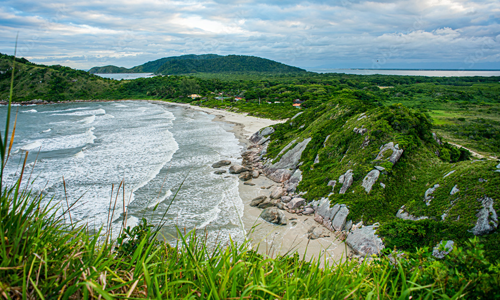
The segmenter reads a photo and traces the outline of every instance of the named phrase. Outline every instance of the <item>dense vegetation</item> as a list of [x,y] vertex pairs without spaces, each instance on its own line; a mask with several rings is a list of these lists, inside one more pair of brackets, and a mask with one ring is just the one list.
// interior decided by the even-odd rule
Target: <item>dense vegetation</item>
[[[294,118],[276,126],[265,159],[279,160],[283,147],[312,137],[301,158],[303,179],[298,187],[310,202],[327,196],[331,203],[346,204],[350,210],[349,219],[367,224],[380,223],[378,232],[383,238],[388,251],[370,264],[352,262],[320,269],[318,262],[304,262],[294,255],[267,259],[243,245],[222,245],[214,252],[209,252],[203,242],[193,236],[173,248],[155,239],[155,231],[145,224],[125,232],[125,238],[114,242],[98,243],[98,236],[88,232],[85,227],[63,223],[52,210],[36,208],[41,196],[17,192],[15,186],[2,191],[0,291],[13,297],[19,294],[92,297],[113,295],[158,298],[200,297],[205,298],[355,298],[440,297],[494,298],[500,281],[498,260],[500,254],[498,230],[475,238],[470,231],[477,219],[476,213],[481,206],[480,197],[493,197],[495,210],[499,212],[500,178],[496,160],[472,160],[468,151],[445,142],[445,138],[487,155],[497,156],[500,151],[499,132],[500,85],[498,77],[471,77],[435,78],[411,76],[363,76],[339,74],[259,74],[253,73],[227,74],[199,73],[194,76],[165,76],[127,81],[113,81],[64,67],[36,65],[19,58],[16,63],[14,101],[38,99],[53,101],[80,99],[160,99],[230,110],[275,119]],[[386,157],[375,159],[381,147],[391,141],[405,151],[396,165],[388,162]],[[8,98],[12,57],[2,56],[0,62],[2,99]],[[459,244],[444,260],[431,257],[430,247],[447,238]],[[349,169],[353,171],[353,185],[347,193],[340,194],[326,183],[337,179]],[[375,166],[384,168],[377,183],[368,194],[361,185],[364,177]],[[403,206],[410,215],[428,218],[416,221],[396,218],[395,214]],[[426,190],[438,184],[429,206],[423,201]],[[406,254],[390,253],[394,249],[405,250]],[[293,102],[302,104],[300,108],[292,107]],[[363,134],[356,132],[359,128],[367,129]],[[452,194],[453,187],[459,187],[459,192]]]
[[208,54],[204,55],[188,55],[164,58],[149,62],[129,69],[115,66],[94,67],[89,70],[90,74],[99,73],[143,73],[141,72],[169,75],[174,75],[198,73],[230,73],[253,72],[284,73],[305,73],[305,70],[280,63],[270,60],[257,57],[236,55],[221,56],[213,54]]

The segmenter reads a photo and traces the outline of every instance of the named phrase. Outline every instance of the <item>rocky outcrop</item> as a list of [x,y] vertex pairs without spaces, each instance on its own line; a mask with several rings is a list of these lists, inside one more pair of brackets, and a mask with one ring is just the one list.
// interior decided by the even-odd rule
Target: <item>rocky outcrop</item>
[[427,216],[416,217],[412,215],[405,211],[405,206],[403,205],[398,211],[396,214],[396,217],[401,219],[408,220],[416,221],[425,219],[429,219],[428,218]]
[[264,171],[266,173],[267,177],[276,182],[283,182],[289,179],[297,167],[301,156],[307,145],[311,141],[311,137],[302,141],[302,142],[296,144],[296,146],[289,150],[281,157],[280,161],[274,164],[265,166]]
[[262,144],[264,143],[259,143],[263,140],[266,139],[267,136],[272,134],[275,131],[273,127],[267,127],[255,133],[250,137],[250,141],[253,143],[258,144]]
[[214,174],[219,175],[223,174],[227,172],[226,170],[216,170],[215,172],[214,170]]
[[444,243],[443,241],[442,241],[436,245],[433,249],[433,256],[439,259],[442,259],[447,255],[453,250],[454,242],[450,240],[449,240]]
[[341,183],[343,184],[339,192],[339,194],[345,194],[345,193],[350,186],[352,185],[353,181],[353,171],[349,169],[347,172],[339,177],[339,183]]
[[287,203],[291,201],[292,198],[289,196],[282,196],[281,198],[281,202],[283,203]]
[[459,192],[460,191],[457,186],[458,185],[455,185],[450,192],[450,195],[453,195]]
[[302,179],[302,174],[300,170],[301,169],[297,169],[286,183],[285,186],[285,188],[288,193],[292,193],[295,192],[297,187]]
[[222,160],[213,164],[212,165],[213,168],[219,168],[223,166],[226,166],[231,164],[231,161],[229,160]]
[[426,190],[424,197],[424,200],[427,206],[429,206],[431,201],[431,200],[435,197],[431,196],[437,188],[441,187],[440,186],[439,184],[435,184],[434,186]]
[[367,132],[367,128],[363,128],[363,127],[361,128],[354,128],[353,132],[357,133],[358,134],[362,135]]
[[305,205],[305,199],[301,198],[293,198],[287,205],[288,209],[297,209],[302,206]]
[[[394,164],[400,159],[402,155],[404,150],[400,149],[398,144],[394,145],[394,144],[395,143],[391,142],[390,143],[383,145],[381,149],[376,158],[376,160],[387,160]],[[391,151],[390,155],[385,153],[387,152],[385,151]]]
[[247,168],[240,165],[234,164],[229,168],[229,172],[232,174],[241,174],[239,173],[250,171]]
[[332,226],[334,230],[339,231],[343,230],[346,222],[347,217],[349,213],[349,209],[344,205],[342,204],[339,209],[334,218],[332,222]]
[[373,186],[378,179],[380,174],[380,171],[376,169],[374,169],[367,174],[363,180],[362,186],[364,187],[366,192],[369,194]]
[[266,199],[266,200],[260,203],[257,207],[261,209],[264,209],[269,207],[273,207],[277,205],[279,203],[275,200],[270,199]]
[[487,234],[497,229],[498,225],[498,219],[497,214],[493,206],[494,202],[493,199],[485,196],[477,200],[481,202],[482,207],[476,215],[477,219],[476,225],[471,230],[474,235],[478,236]]
[[259,204],[263,202],[268,198],[265,196],[260,196],[256,198],[255,198],[251,201],[250,206],[255,207],[259,205]]
[[279,225],[286,225],[287,223],[287,219],[284,213],[277,208],[275,207],[271,207],[264,209],[261,214],[260,217],[266,221],[272,223]]
[[346,243],[355,253],[361,256],[378,255],[384,247],[382,240],[375,234],[376,230],[376,226],[364,226],[360,229],[354,230],[347,236]]
[[321,224],[327,228],[332,231],[334,231],[334,229],[332,225],[332,220],[334,220],[335,216],[340,209],[342,207],[338,204],[336,204],[332,207],[330,207],[330,202],[327,198],[323,198],[318,202],[312,205],[315,210],[315,221]]

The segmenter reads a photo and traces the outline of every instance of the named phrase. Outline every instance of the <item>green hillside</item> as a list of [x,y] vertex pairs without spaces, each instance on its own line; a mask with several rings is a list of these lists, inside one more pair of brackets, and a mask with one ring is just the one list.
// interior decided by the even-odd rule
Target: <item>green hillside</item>
[[173,75],[197,73],[217,73],[240,72],[256,72],[279,73],[303,73],[307,71],[270,60],[252,56],[231,55],[225,56],[221,56],[213,54],[206,54],[204,55],[187,55],[163,58],[140,65],[129,69],[116,66],[94,67],[89,70],[90,74],[101,73],[152,73],[168,75]]

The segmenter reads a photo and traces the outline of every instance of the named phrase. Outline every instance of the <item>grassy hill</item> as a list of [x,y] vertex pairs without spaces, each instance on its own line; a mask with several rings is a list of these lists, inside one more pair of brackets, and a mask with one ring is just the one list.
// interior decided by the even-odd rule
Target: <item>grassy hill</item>
[[89,70],[90,74],[101,73],[152,73],[168,75],[173,75],[197,73],[217,73],[240,72],[256,72],[279,73],[303,73],[307,71],[270,60],[252,56],[231,55],[223,56],[212,54],[206,54],[204,55],[188,55],[164,58],[153,61],[128,69],[114,66],[94,67]]

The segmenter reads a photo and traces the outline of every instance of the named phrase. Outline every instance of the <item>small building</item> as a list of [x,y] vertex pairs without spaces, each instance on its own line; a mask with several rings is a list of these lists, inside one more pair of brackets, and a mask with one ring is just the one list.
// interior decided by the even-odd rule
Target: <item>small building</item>
[[196,94],[192,94],[187,96],[190,97],[192,99],[200,98],[203,96]]
[[299,103],[294,103],[292,104],[294,107],[301,108],[301,104]]

